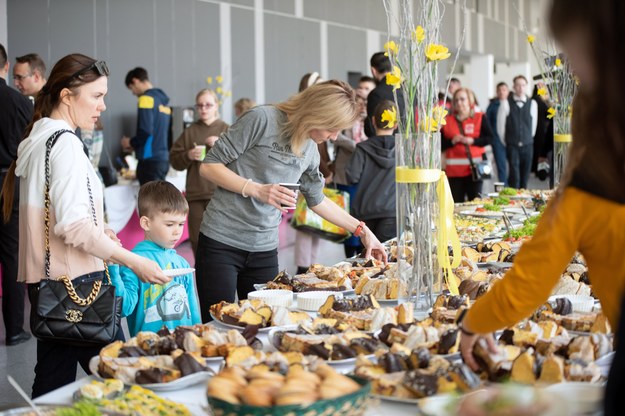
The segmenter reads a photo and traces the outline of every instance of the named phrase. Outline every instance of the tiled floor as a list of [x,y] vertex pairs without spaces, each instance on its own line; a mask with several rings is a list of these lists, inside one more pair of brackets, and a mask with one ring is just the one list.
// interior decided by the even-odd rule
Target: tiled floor
[[[25,405],[6,380],[5,374],[13,376],[26,392],[30,392],[34,376],[33,370],[36,360],[36,343],[34,339],[18,346],[10,347],[5,346],[4,338],[0,338],[0,410],[12,404]],[[295,233],[293,229],[283,224],[280,234],[279,264],[281,270],[286,269],[293,274],[296,269],[294,258],[294,239]],[[343,245],[321,240],[318,263],[329,265],[334,264],[344,258]],[[193,264],[193,257],[189,242],[185,242],[178,248],[178,252]],[[532,178],[530,185],[530,189],[545,189],[547,184]],[[492,192],[493,188],[491,181],[484,184],[484,193]],[[4,334],[4,325],[0,324],[0,334]],[[84,376],[84,372],[79,368],[78,377]],[[29,305],[25,308],[28,314]],[[28,322],[28,315],[25,321]]]

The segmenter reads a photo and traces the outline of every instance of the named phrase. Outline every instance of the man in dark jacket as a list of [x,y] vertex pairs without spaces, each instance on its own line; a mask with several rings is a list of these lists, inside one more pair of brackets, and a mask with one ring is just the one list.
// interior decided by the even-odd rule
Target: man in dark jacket
[[382,117],[385,110],[392,111],[396,105],[391,101],[385,100],[377,105],[373,118],[376,134],[370,137],[366,141],[358,143],[346,169],[346,178],[349,183],[358,183],[358,188],[352,205],[354,217],[366,222],[368,226],[380,241],[386,241],[396,236],[395,160],[395,139],[393,135],[397,123],[390,123]]
[[[369,94],[367,98],[367,118],[365,121],[365,136],[370,137],[375,136],[375,128],[372,123],[372,118],[377,105],[384,100],[395,101],[393,91],[393,86],[386,84],[386,74],[392,71],[392,66],[389,58],[382,52],[378,52],[373,55],[370,60],[371,70],[373,76],[376,81],[376,86]],[[402,88],[396,90],[399,107],[399,112],[398,116],[403,119],[405,114]]]
[[[2,309],[6,335],[5,341],[8,346],[20,344],[30,339],[31,335],[23,330],[24,318],[24,302],[25,284],[17,282],[18,265],[19,205],[19,185],[15,176],[14,198],[11,214],[8,223],[0,218],[0,264],[2,268]],[[33,112],[33,106],[29,99],[7,85],[6,78],[9,71],[9,64],[5,48],[0,43],[0,187],[4,184],[9,166],[16,160],[18,145],[23,136],[25,128],[32,118]],[[4,199],[0,199],[1,207]]]
[[125,84],[138,99],[138,108],[137,131],[134,138],[122,137],[122,148],[126,151],[134,150],[138,163],[136,175],[141,185],[154,180],[165,180],[169,167],[169,135],[171,119],[171,109],[168,105],[170,99],[160,88],[154,88],[149,80],[147,71],[143,68],[137,67],[126,74]]
[[486,115],[491,127],[495,130],[493,141],[491,143],[496,164],[499,182],[503,182],[506,187],[508,183],[507,171],[508,172],[507,164],[506,149],[504,139],[498,135],[496,130],[497,122],[497,115],[502,102],[508,100],[509,88],[505,82],[501,82],[497,84],[496,90],[497,96],[492,99],[486,111]]

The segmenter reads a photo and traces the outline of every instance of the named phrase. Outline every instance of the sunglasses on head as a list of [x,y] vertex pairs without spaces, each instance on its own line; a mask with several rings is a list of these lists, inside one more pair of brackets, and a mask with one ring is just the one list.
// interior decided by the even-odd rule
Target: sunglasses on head
[[92,71],[96,72],[99,76],[109,76],[109,69],[105,61],[96,61],[91,65],[78,71],[72,75],[72,78],[78,78],[88,72]]

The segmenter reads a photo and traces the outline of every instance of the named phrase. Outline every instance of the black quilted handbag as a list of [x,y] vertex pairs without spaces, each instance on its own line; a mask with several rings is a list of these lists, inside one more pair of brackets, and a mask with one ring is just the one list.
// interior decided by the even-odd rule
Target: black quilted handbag
[[[111,283],[107,265],[104,261],[104,273],[100,272],[84,275],[91,279],[98,274],[102,274],[102,279],[98,279],[94,282],[81,282],[83,276],[76,278],[74,284],[65,274],[56,280],[50,279],[50,246],[49,242],[50,212],[50,174],[49,159],[51,150],[59,136],[69,130],[61,130],[54,133],[46,142],[45,169],[44,222],[46,231],[45,240],[45,277],[34,292],[30,321],[31,331],[38,339],[82,346],[95,346],[109,343],[114,340],[120,327],[122,299],[115,296],[115,288]],[[89,179],[87,176],[87,183],[93,219],[97,226],[96,214]]]

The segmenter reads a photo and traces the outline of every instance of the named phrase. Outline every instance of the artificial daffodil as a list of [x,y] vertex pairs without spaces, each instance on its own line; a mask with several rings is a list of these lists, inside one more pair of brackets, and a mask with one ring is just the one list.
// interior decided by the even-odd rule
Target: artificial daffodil
[[557,67],[561,67],[562,66],[562,62],[560,58],[556,58],[555,62],[555,66]]
[[527,40],[529,44],[533,44],[535,41],[535,36],[533,35],[528,35],[527,38]]
[[389,56],[389,54],[395,55],[396,56],[398,54],[399,48],[397,44],[393,41],[390,41],[384,44],[385,56]]
[[217,82],[217,83],[221,84],[223,80],[223,77],[220,75],[216,76],[215,78]]
[[386,81],[387,85],[389,85],[393,86],[393,90],[394,90],[398,89],[401,85],[402,80],[402,76],[400,68],[396,66],[393,66],[393,68],[392,72],[386,74]]
[[544,87],[539,87],[537,91],[537,95],[544,98],[545,97],[547,97],[548,93],[547,89]]
[[436,44],[429,44],[426,50],[425,54],[428,61],[439,61],[444,60],[450,57],[452,55],[449,52],[448,48],[442,45]]
[[554,107],[550,107],[547,111],[547,117],[548,119],[552,119],[555,115],[557,111],[556,110]]
[[384,110],[382,114],[381,119],[382,122],[386,122],[386,128],[389,129],[394,128],[397,123],[397,116],[396,109],[397,108],[393,107],[389,110],[389,109]]
[[210,76],[206,78],[206,80],[208,84],[212,84],[213,80],[214,79]]
[[413,39],[418,43],[416,44],[420,44],[424,41],[425,37],[425,31],[423,27],[419,25],[419,27],[418,25],[413,33]]

